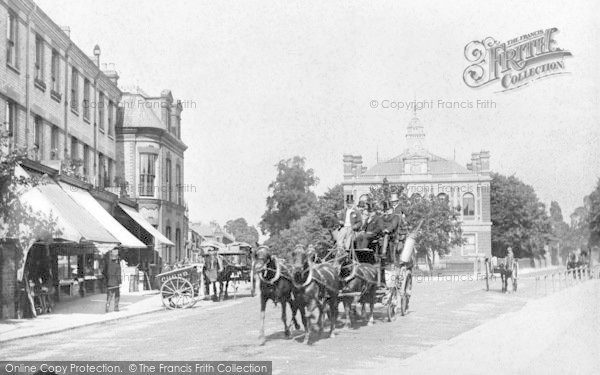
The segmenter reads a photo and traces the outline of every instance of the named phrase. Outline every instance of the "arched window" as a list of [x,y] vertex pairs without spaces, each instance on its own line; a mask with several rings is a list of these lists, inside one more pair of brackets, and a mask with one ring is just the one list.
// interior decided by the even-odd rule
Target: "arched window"
[[471,193],[465,193],[463,196],[462,205],[463,215],[466,216],[474,216],[475,214],[475,199],[473,194]]

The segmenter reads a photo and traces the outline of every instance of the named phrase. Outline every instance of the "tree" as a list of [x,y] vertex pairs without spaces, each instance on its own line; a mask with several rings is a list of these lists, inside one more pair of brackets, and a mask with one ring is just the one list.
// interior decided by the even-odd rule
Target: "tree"
[[585,205],[588,212],[587,219],[588,226],[589,232],[589,237],[588,246],[591,247],[596,246],[600,246],[600,179],[599,179],[596,186],[595,190],[585,199]]
[[254,226],[249,226],[247,222],[244,218],[237,218],[239,219],[231,220],[227,221],[224,228],[227,232],[231,234],[235,237],[236,241],[245,242],[251,245],[253,245],[258,242],[259,238],[259,234],[257,230]]
[[305,158],[296,156],[290,159],[282,160],[276,165],[277,171],[276,179],[268,187],[271,194],[267,199],[267,209],[263,216],[259,225],[263,234],[269,233],[271,236],[278,235],[281,231],[289,228],[292,222],[301,218],[314,208],[316,201],[316,196],[310,189],[318,183],[318,179],[314,174],[314,170],[305,168]]
[[569,248],[570,229],[568,224],[564,221],[561,209],[557,201],[552,201],[549,209],[550,215],[550,221],[552,229],[553,239],[551,249],[552,264],[557,265],[559,264],[558,257],[566,255],[565,251]]
[[285,257],[298,245],[302,245],[306,248],[309,245],[313,245],[319,252],[330,248],[332,244],[332,238],[330,232],[321,226],[321,218],[314,212],[310,212],[298,220],[293,221],[288,229],[284,229],[277,236],[272,236],[266,241],[266,245],[272,248],[277,255]]
[[492,246],[492,253],[497,256],[503,257],[507,248],[511,245],[517,257],[535,257],[543,255],[543,246],[551,240],[552,226],[544,205],[540,203],[532,187],[524,183],[514,176],[505,176],[492,172],[491,191]]
[[339,184],[331,188],[323,195],[318,198],[316,212],[320,219],[322,227],[330,230],[336,229],[338,225],[337,213],[344,208],[344,199],[343,186]]

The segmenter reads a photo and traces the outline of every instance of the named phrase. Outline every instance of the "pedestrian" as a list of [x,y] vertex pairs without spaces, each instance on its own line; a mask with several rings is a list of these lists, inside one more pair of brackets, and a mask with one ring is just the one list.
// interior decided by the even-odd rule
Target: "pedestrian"
[[111,301],[114,296],[114,311],[119,311],[120,287],[122,281],[121,276],[121,269],[118,249],[114,249],[107,254],[109,259],[105,262],[104,275],[105,284],[107,289],[106,311],[108,314]]

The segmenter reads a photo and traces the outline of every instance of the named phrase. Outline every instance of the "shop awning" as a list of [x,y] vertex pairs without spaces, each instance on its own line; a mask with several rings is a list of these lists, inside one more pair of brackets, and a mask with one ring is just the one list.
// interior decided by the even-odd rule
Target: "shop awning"
[[90,213],[108,232],[120,242],[120,246],[130,248],[147,248],[147,246],[138,239],[117,221],[109,212],[105,210],[91,194],[85,190],[73,185],[63,182],[59,182],[59,184],[66,193],[84,209]]
[[[37,185],[21,195],[22,202],[26,203],[31,206],[32,210],[56,218],[59,228],[63,233],[57,237],[76,242],[80,242],[86,240],[92,242],[117,244],[120,242],[105,229],[100,222],[73,200],[59,185],[52,181]],[[28,173],[21,167],[16,167],[15,174],[19,176],[30,177]]]
[[122,204],[118,205],[135,221],[154,237],[157,242],[169,246],[175,246],[175,244],[168,239],[155,228],[140,214],[132,208]]

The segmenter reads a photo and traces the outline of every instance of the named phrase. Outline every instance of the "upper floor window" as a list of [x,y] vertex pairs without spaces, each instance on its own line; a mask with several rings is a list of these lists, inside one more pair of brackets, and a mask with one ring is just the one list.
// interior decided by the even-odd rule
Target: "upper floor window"
[[104,106],[104,95],[101,91],[99,94],[98,105],[98,126],[100,130],[104,130],[104,120],[105,116],[104,115],[105,111]]
[[35,154],[36,160],[43,159],[43,121],[40,116],[36,116],[34,120],[34,133],[35,131],[34,138]]
[[44,79],[44,40],[38,35],[36,35],[36,39],[35,43],[36,43],[35,66],[35,79],[41,83],[43,83]]
[[17,111],[15,102],[10,101],[6,101],[5,110],[5,114],[4,129],[8,136],[12,136],[14,128],[16,130],[17,115]]
[[113,136],[114,132],[114,124],[113,120],[114,120],[113,114],[114,110],[114,106],[113,102],[109,100],[107,109],[108,113],[107,115],[108,121],[108,134]]
[[152,153],[140,153],[140,169],[139,196],[154,196],[155,166],[157,155]]
[[59,139],[59,128],[55,126],[52,126],[51,133],[51,149],[50,156],[51,160],[55,160],[58,159]]
[[60,91],[60,58],[59,54],[57,50],[53,50],[52,52],[51,63],[51,71],[52,89],[54,92],[59,93]]
[[103,187],[105,182],[106,171],[105,158],[103,154],[99,152],[98,159],[98,181],[97,186]]
[[84,81],[84,88],[83,113],[83,117],[84,119],[89,121],[90,113],[90,93],[91,89],[90,86],[90,82],[87,78]]
[[107,162],[107,170],[105,179],[104,183],[104,187],[110,187],[112,182],[113,176],[113,168],[114,170],[113,164],[114,164],[113,160],[109,158]]
[[176,166],[176,186],[177,202],[179,205],[183,205],[182,200],[183,202],[182,195],[183,191],[182,190],[183,188],[181,178],[182,178],[181,173],[181,167],[178,163]]
[[73,137],[71,137],[71,159],[76,160],[74,159],[78,159],[79,155],[78,150],[78,142],[77,138]]
[[9,10],[8,15],[7,25],[6,32],[7,44],[6,51],[7,55],[6,56],[7,64],[14,68],[18,68],[18,53],[19,49],[18,42],[18,21],[17,17],[15,13]]
[[168,201],[172,201],[172,189],[171,182],[172,184],[171,178],[172,170],[171,159],[167,159],[166,161],[165,176],[165,184],[167,188],[167,199]]
[[473,194],[471,193],[465,193],[463,196],[463,200],[462,204],[463,208],[463,215],[466,216],[474,216],[475,214],[475,199]]
[[79,73],[73,66],[71,73],[71,108],[73,111],[78,112],[79,92]]

